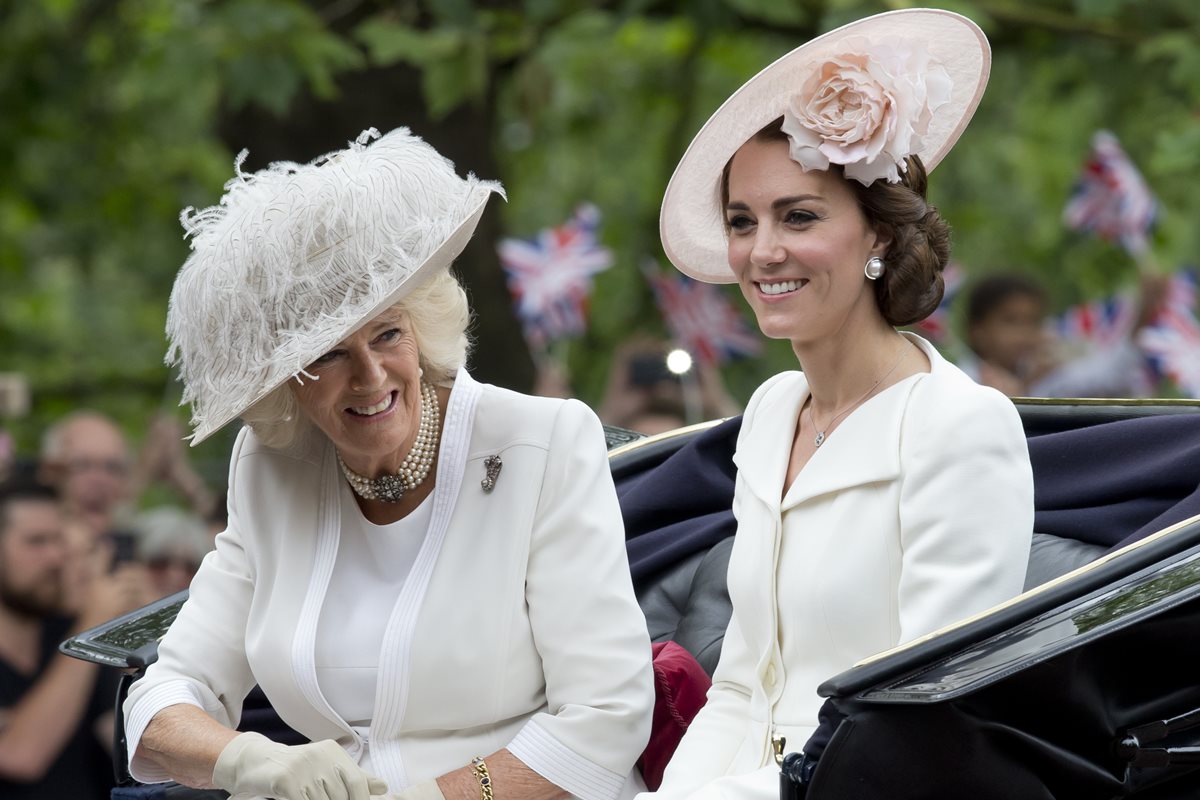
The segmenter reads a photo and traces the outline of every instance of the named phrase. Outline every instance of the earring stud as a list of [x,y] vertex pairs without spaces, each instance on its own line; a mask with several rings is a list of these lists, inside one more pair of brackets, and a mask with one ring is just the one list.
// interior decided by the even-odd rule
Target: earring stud
[[883,261],[880,257],[871,257],[866,262],[864,266],[864,274],[866,278],[873,281],[882,276],[885,270],[885,265]]

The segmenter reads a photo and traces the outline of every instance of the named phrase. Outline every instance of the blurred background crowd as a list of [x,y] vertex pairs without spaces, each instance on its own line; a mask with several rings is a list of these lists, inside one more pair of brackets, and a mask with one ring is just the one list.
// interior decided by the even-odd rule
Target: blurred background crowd
[[[734,288],[678,285],[658,247],[657,210],[670,170],[700,122],[743,80],[797,43],[854,18],[906,4],[890,0],[703,0],[695,2],[328,0],[37,0],[3,5],[0,29],[0,159],[5,180],[0,181],[0,462],[34,458],[49,427],[81,408],[102,411],[140,449],[159,414],[185,422],[178,386],[163,364],[163,324],[171,282],[187,251],[177,217],[182,207],[211,205],[241,148],[249,149],[245,169],[341,147],[364,129],[408,125],[467,171],[505,183],[509,201],[490,210],[459,266],[478,314],[473,372],[483,380],[519,389],[576,394],[621,426],[645,411],[653,427],[730,413],[767,376],[794,363],[786,343],[761,341]],[[960,0],[946,5],[979,21],[993,44],[992,78],[963,149],[939,168],[933,198],[953,227],[957,273],[948,280],[947,303],[922,331],[957,361],[1010,393],[1196,395],[1193,274],[1200,247],[1195,175],[1200,164],[1200,11],[1189,0]],[[1123,381],[1041,381],[1055,366],[1099,351],[1133,364]],[[190,452],[190,462],[208,486],[222,486],[232,429]],[[683,349],[695,366],[678,374],[633,353],[644,339],[641,355]],[[1171,314],[1158,313],[1165,295],[1175,298]],[[1001,274],[1015,281],[976,285]]]
[[[786,343],[762,341],[734,288],[694,284],[667,271],[657,237],[657,205],[680,152],[715,105],[750,75],[803,40],[855,18],[908,4],[881,0],[704,0],[681,2],[574,0],[35,0],[0,4],[0,477],[12,491],[0,497],[0,678],[15,687],[0,705],[0,797],[18,796],[10,786],[36,784],[77,730],[48,738],[34,758],[26,733],[66,709],[81,726],[99,678],[57,664],[35,647],[29,620],[99,621],[185,587],[225,520],[222,496],[232,428],[189,450],[179,387],[163,363],[163,327],[171,282],[186,253],[178,211],[212,204],[242,147],[248,170],[341,147],[365,128],[407,125],[466,171],[505,183],[509,202],[491,208],[458,265],[477,314],[472,372],[481,380],[541,394],[581,397],[609,424],[649,433],[735,413],[764,378],[795,363]],[[976,378],[1013,396],[1200,397],[1200,324],[1196,320],[1196,262],[1200,255],[1200,7],[1191,0],[930,0],[979,21],[994,46],[991,82],[962,149],[939,168],[932,199],[953,226],[955,258],[942,308],[917,329]],[[59,679],[45,704],[27,703],[38,676]]]

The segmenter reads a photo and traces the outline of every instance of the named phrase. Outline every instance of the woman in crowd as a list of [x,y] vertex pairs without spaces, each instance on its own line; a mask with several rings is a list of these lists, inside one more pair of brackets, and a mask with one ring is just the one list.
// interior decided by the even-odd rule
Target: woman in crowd
[[160,598],[187,589],[203,558],[211,548],[212,542],[203,518],[193,512],[173,506],[158,506],[138,513],[131,521],[130,526],[136,541],[137,560],[146,566],[153,597]]
[[[307,164],[279,163],[252,175],[238,170],[219,206],[182,216],[193,250],[176,280],[168,316],[169,359],[179,363],[198,443],[240,415],[246,423],[233,449],[228,490],[229,523],[193,580],[189,600],[161,644],[158,660],[130,692],[125,707],[131,773],[142,782],[167,780],[278,800],[544,798],[567,796],[606,800],[635,794],[641,783],[630,775],[648,737],[653,693],[648,636],[631,587],[619,513],[599,421],[578,401],[533,398],[475,382],[466,371],[468,310],[466,295],[449,268],[470,237],[496,184],[457,176],[451,164],[404,128],[381,137],[372,129],[345,149]],[[258,683],[286,723],[312,741],[292,748],[236,730],[243,697]]]
[[977,385],[918,336],[896,331],[934,311],[943,293],[942,271],[949,257],[948,226],[926,199],[926,173],[946,155],[979,102],[991,61],[987,41],[975,24],[950,12],[910,9],[867,18],[813,40],[773,63],[725,102],[699,133],[678,165],[663,201],[661,229],[665,251],[678,269],[699,280],[738,284],[766,336],[789,340],[802,370],[777,374],[758,389],[747,406],[737,447],[734,510],[739,524],[727,577],[734,610],[709,696],[667,769],[659,794],[664,797],[776,798],[780,788],[773,750],[799,751],[818,725],[818,684],[867,656],[912,640],[1019,593],[1025,573],[1033,518],[1031,470],[1019,415],[1001,393]]

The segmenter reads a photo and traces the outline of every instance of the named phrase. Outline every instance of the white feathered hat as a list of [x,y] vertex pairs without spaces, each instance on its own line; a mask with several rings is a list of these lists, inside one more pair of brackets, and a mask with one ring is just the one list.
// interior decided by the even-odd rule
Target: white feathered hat
[[665,191],[660,217],[660,236],[667,257],[680,271],[700,281],[728,284],[737,281],[728,263],[720,185],[724,167],[743,144],[773,120],[784,117],[783,129],[791,141],[790,155],[806,169],[826,169],[830,163],[842,164],[846,175],[868,185],[878,179],[898,182],[904,156],[919,155],[927,171],[932,171],[957,141],[980,102],[990,72],[991,54],[987,39],[975,22],[946,10],[913,8],[882,13],[853,22],[811,40],[773,62],[736,91],[707,121],[682,157]]
[[240,171],[247,152],[240,153],[219,205],[199,211],[185,208],[180,219],[193,249],[176,278],[167,314],[168,364],[178,364],[184,386],[183,401],[192,406],[193,446],[208,437],[291,378],[303,375],[306,366],[408,294],[427,276],[450,265],[469,240],[493,191],[504,196],[499,183],[457,176],[452,163],[407,129],[401,127],[382,136],[372,128],[347,147],[304,164],[279,161],[254,174]]

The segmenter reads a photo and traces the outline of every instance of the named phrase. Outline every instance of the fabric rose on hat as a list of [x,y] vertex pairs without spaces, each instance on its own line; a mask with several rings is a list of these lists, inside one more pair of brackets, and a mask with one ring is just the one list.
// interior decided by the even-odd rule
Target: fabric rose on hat
[[943,67],[924,52],[902,42],[873,43],[863,37],[852,37],[845,42],[843,52],[820,63],[784,111],[783,131],[790,139],[790,156],[806,170],[827,170],[831,162],[843,166],[845,175],[867,185],[882,177],[891,183],[899,182],[904,158],[918,151],[936,110],[951,99],[952,81]]

